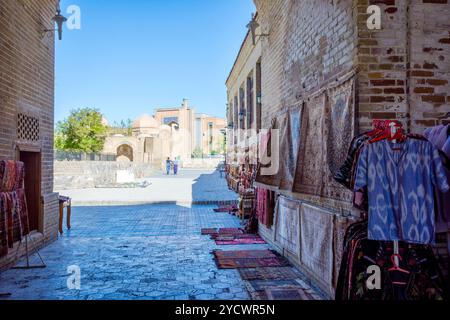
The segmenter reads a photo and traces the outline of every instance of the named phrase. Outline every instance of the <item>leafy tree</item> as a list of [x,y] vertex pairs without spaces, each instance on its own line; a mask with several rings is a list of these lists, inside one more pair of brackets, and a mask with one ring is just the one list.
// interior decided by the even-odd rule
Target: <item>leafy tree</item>
[[81,108],[83,109],[72,110],[69,117],[63,121],[58,122],[56,126],[55,141],[55,146],[57,150],[78,152],[93,153],[99,152],[103,149],[107,127],[102,122],[103,115],[96,109],[92,108]]
[[200,147],[196,147],[193,151],[192,157],[195,158],[203,158],[204,155],[202,149]]

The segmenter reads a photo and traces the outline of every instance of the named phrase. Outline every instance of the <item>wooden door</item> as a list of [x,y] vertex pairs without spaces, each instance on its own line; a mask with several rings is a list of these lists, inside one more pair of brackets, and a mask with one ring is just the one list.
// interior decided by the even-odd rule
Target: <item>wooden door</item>
[[30,231],[37,231],[39,230],[41,211],[42,210],[41,205],[41,152],[30,152],[20,151],[20,161],[24,162],[25,168],[25,183],[24,183],[27,202],[29,221],[30,227]]

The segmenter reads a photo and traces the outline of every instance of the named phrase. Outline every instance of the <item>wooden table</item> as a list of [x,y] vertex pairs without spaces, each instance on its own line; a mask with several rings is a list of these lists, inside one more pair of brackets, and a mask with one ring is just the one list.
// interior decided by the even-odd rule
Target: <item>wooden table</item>
[[66,221],[67,229],[71,230],[71,225],[70,221],[71,217],[71,198],[63,196],[59,196],[59,232],[62,236],[63,232],[63,222],[64,208],[67,208],[67,214]]

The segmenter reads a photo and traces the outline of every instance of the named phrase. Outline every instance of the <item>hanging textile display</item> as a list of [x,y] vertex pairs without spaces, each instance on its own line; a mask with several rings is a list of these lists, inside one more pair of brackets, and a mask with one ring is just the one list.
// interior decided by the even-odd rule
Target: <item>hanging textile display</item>
[[357,166],[355,191],[363,189],[367,187],[369,203],[369,240],[401,240],[414,243],[434,243],[435,213],[434,186],[438,187],[443,192],[447,192],[449,187],[438,151],[429,141],[408,138],[401,142],[395,143],[385,139],[364,146],[359,157]]
[[335,215],[330,212],[320,208],[305,204],[301,204],[300,215],[301,253],[300,257],[301,263],[314,273],[318,279],[331,286],[333,282],[334,264],[333,252],[334,232],[334,223]]
[[3,199],[3,198],[0,193],[0,257],[5,256],[8,252],[8,243],[7,228],[8,230],[7,223],[7,209],[6,211],[4,207],[5,205]]
[[10,161],[0,161],[0,182],[1,186],[0,199],[0,256],[4,256],[7,255],[9,249],[13,248],[14,243],[21,240],[25,236],[29,234],[28,215],[25,194],[23,187],[24,179],[24,165],[22,162]]
[[259,222],[267,227],[271,227],[273,223],[274,212],[275,208],[275,192],[262,188],[256,188],[256,203],[257,201],[256,211]]
[[256,182],[270,186],[279,186],[279,179],[278,170],[273,173],[272,166],[278,166],[274,161],[278,162],[278,155],[272,155],[272,143],[275,148],[277,142],[273,141],[273,136],[278,140],[278,135],[273,129],[278,129],[277,119],[273,119],[271,129],[266,131],[261,131],[260,135],[259,148],[259,164],[256,177]]
[[349,147],[349,143],[354,136],[355,121],[354,102],[353,96],[354,92],[354,80],[352,77],[351,79],[332,89],[328,90],[327,100],[325,112],[325,119],[324,134],[326,138],[326,147],[327,151],[326,155],[328,168],[332,174],[336,173],[340,166],[346,159],[346,152]]
[[25,171],[24,165],[22,162],[6,160],[0,160],[0,192],[9,192],[13,191],[23,187]]
[[292,254],[298,257],[300,252],[300,236],[298,227],[300,223],[300,211],[299,213],[300,204],[299,202],[291,200],[283,196],[279,196],[277,201],[276,210],[275,239],[281,246]]
[[279,169],[278,174],[280,178],[279,184],[278,186],[280,190],[285,190],[292,191],[294,181],[301,135],[301,119],[303,106],[300,107],[290,108],[288,112],[284,115],[280,121],[280,140],[279,147],[280,145]]
[[333,274],[333,281],[332,285],[335,290],[337,288],[339,275],[341,264],[343,257],[343,248],[345,241],[345,236],[348,229],[355,221],[355,218],[345,217],[337,215],[336,217],[335,215],[334,228],[333,254],[334,257]]
[[305,106],[303,110],[303,115],[300,146],[298,154],[297,168],[294,182],[293,191],[301,193],[316,195],[322,195],[324,187],[323,183],[324,169],[323,165],[325,152],[325,146],[323,132],[325,103],[326,101],[326,94],[324,93],[310,99]]
[[341,165],[345,161],[350,143],[355,133],[355,115],[354,92],[354,77],[327,91],[327,96],[324,120],[324,135],[326,147],[325,160],[323,166],[325,170],[323,175],[324,185],[322,196],[335,199],[350,201],[352,197],[352,193],[342,188],[342,186],[335,181],[333,177],[337,172]]

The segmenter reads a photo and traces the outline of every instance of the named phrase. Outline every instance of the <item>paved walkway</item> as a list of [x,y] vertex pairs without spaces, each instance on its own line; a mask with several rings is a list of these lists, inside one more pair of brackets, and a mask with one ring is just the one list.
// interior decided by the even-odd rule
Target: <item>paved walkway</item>
[[156,174],[148,179],[144,179],[151,183],[147,188],[135,188],[131,189],[123,188],[102,188],[90,189],[68,190],[59,191],[62,195],[70,196],[73,200],[73,205],[133,205],[142,204],[171,203],[178,204],[205,203],[219,201],[232,201],[237,199],[236,194],[228,189],[224,178],[220,178],[220,172],[211,170],[181,170],[178,176],[172,175],[168,176],[161,173]]
[[[212,227],[240,227],[238,219],[226,213],[215,213],[212,209],[216,206],[201,206],[185,207],[174,205],[145,205],[147,206],[107,207],[74,207],[73,212],[73,228],[57,241],[40,251],[47,265],[46,269],[24,270],[8,270],[0,275],[0,292],[12,292],[11,299],[249,299],[248,295],[237,271],[217,269],[210,252],[218,247],[209,237],[200,235],[201,228]],[[68,273],[67,268],[73,265],[79,266],[81,271],[81,291],[69,290],[67,286]],[[267,248],[267,244],[250,246],[222,246],[221,249],[230,250]],[[37,262],[37,257],[33,257],[32,261]]]

